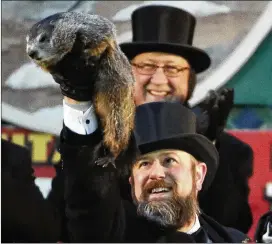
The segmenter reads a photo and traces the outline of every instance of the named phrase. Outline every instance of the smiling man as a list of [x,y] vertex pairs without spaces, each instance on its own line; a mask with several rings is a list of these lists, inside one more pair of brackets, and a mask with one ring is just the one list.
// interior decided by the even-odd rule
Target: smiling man
[[134,97],[136,105],[140,105],[144,103],[151,102],[166,100],[170,100],[187,101],[188,91],[188,82],[181,82],[189,79],[190,72],[190,65],[185,59],[180,56],[176,55],[158,52],[148,52],[137,55],[132,61],[132,67],[136,82],[135,85],[135,93]]
[[132,13],[132,24],[133,38],[132,42],[121,43],[120,48],[131,62],[134,76],[135,76],[135,86],[134,99],[137,106],[149,102],[175,100],[185,102],[189,100],[193,92],[196,82],[196,74],[203,72],[209,68],[211,61],[209,55],[203,50],[192,45],[196,20],[194,16],[187,12],[177,8],[164,6],[148,6],[140,7]]
[[206,164],[202,162],[198,162],[191,154],[181,150],[161,150],[146,154],[140,157],[134,165],[132,171],[132,175],[130,178],[130,183],[132,184],[133,196],[134,201],[138,206],[138,214],[152,220],[162,226],[168,227],[170,226],[184,232],[188,232],[195,225],[197,216],[200,214],[197,198],[197,193],[201,188],[207,169]]
[[[213,181],[218,165],[218,153],[212,142],[202,135],[196,133],[196,118],[193,112],[178,102],[152,102],[138,106],[136,110],[135,129],[135,140],[138,152],[135,160],[131,161],[133,157],[127,158],[126,165],[131,168],[131,174],[129,180],[133,202],[124,200],[121,196],[118,171],[113,166],[103,167],[97,165],[96,160],[102,155],[95,153],[95,148],[100,144],[102,139],[100,127],[93,109],[89,109],[83,114],[70,106],[73,100],[65,98],[64,103],[64,127],[61,134],[61,143],[60,150],[63,162],[65,178],[65,200],[68,231],[71,242],[202,242],[247,242],[247,236],[235,229],[224,227],[200,211],[197,198],[200,191],[207,190]],[[83,120],[90,120],[87,125],[78,122],[83,115]],[[86,108],[92,108],[91,101]],[[85,130],[85,134],[80,133]]]

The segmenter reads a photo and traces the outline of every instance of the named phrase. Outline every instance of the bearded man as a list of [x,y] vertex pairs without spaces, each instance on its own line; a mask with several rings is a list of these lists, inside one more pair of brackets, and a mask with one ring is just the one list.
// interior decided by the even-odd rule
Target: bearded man
[[[69,241],[74,242],[202,242],[244,242],[248,240],[247,236],[235,229],[224,227],[211,218],[200,211],[197,198],[199,192],[208,189],[215,175],[218,165],[218,153],[212,142],[202,135],[196,133],[196,118],[194,113],[180,103],[172,102],[153,102],[138,106],[136,111],[135,132],[135,140],[138,151],[136,159],[132,162],[127,161],[127,165],[131,165],[131,173],[129,180],[131,186],[134,205],[129,201],[125,201],[121,196],[118,171],[111,164],[106,167],[98,166],[96,162],[100,155],[94,152],[97,145],[101,143],[102,137],[101,129],[91,103],[79,104],[74,100],[64,97],[64,125],[61,136],[60,152],[62,156],[65,179],[65,204]],[[86,106],[84,113],[76,109],[75,106]],[[88,124],[83,122],[88,120]],[[86,131],[85,135],[82,131]]]

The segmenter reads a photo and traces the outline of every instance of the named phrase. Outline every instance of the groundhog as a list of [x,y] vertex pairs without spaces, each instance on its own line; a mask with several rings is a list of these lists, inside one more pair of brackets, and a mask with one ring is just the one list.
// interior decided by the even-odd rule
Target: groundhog
[[[80,101],[92,100],[97,114],[103,130],[103,144],[115,159],[124,150],[127,148],[132,132],[134,123],[135,109],[133,98],[133,86],[134,80],[130,64],[126,57],[120,49],[116,41],[116,30],[114,24],[107,19],[98,15],[75,12],[65,12],[52,15],[44,19],[33,25],[26,37],[26,51],[29,57],[39,66],[44,70],[52,75],[56,82],[60,83],[63,91],[66,85],[70,90],[70,98],[75,92],[75,100],[82,100]],[[110,160],[102,157],[97,163],[101,165],[106,166]],[[82,93],[79,92],[81,88]],[[86,89],[88,92],[86,96]]]

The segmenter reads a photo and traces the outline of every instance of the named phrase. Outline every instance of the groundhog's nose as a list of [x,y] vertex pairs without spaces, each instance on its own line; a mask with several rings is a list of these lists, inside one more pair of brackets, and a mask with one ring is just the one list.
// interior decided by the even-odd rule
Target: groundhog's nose
[[30,50],[28,53],[28,54],[31,58],[36,59],[38,58],[38,52],[34,50]]

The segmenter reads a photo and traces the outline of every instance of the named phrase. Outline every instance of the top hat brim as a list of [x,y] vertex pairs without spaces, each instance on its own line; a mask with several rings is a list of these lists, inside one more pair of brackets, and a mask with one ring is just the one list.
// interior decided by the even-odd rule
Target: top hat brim
[[199,134],[183,134],[178,136],[177,136],[152,142],[149,142],[139,145],[138,146],[141,154],[146,154],[155,151],[165,149],[175,149],[184,151],[190,154],[200,161],[205,163],[207,166],[207,171],[203,185],[203,190],[207,190],[212,182],[218,167],[219,158],[218,153],[214,145],[205,137]]
[[120,43],[120,47],[129,60],[133,59],[136,56],[141,53],[152,52],[163,52],[178,55],[182,57],[187,60],[196,73],[202,72],[209,68],[210,64],[211,64],[211,60],[208,54],[204,51],[198,48],[188,45],[184,45],[168,43],[163,43],[143,42],[129,42],[125,43]]

